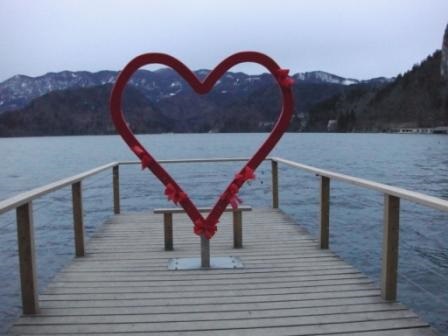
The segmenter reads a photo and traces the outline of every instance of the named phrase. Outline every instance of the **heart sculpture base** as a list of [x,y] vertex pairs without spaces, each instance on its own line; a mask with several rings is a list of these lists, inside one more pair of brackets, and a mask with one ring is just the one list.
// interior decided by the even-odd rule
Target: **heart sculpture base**
[[168,265],[168,270],[187,270],[210,269],[239,269],[244,268],[243,264],[239,257],[228,256],[230,257],[212,257],[210,260],[210,267],[202,267],[200,258],[174,258],[169,260]]

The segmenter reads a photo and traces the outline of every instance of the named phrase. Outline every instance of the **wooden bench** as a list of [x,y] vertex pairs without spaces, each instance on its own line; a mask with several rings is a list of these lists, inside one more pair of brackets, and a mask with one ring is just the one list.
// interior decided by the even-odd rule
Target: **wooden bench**
[[[180,213],[185,213],[185,210],[181,208],[158,208],[154,210],[154,214],[163,214],[164,230],[165,246],[165,250],[169,251],[173,251],[173,214]],[[249,211],[253,210],[251,206],[239,206],[238,208],[234,209],[230,207],[225,209],[224,212],[233,212],[233,234],[234,248],[242,248],[243,244],[242,239],[242,212]],[[197,208],[201,212],[210,212],[212,208]]]

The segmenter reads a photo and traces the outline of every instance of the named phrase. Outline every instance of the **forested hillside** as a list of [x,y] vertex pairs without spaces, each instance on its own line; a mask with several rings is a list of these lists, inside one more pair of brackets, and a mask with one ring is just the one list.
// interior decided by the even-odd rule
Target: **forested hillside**
[[415,66],[409,71],[399,76],[391,83],[382,87],[373,88],[362,84],[350,87],[351,89],[322,102],[313,107],[310,111],[310,121],[307,130],[326,130],[329,120],[333,119],[338,121],[337,131],[386,131],[404,127],[434,127],[448,125],[448,82],[441,77],[441,51],[436,51],[433,55],[429,56],[420,64]]

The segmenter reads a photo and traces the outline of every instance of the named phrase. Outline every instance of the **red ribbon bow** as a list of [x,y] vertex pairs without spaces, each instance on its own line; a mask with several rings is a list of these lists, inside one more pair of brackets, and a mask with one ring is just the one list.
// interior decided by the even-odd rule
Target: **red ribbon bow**
[[231,206],[234,210],[238,208],[238,205],[243,203],[243,201],[239,198],[237,194],[233,194],[235,195],[232,195],[229,201],[229,202]]
[[248,180],[252,180],[256,178],[256,177],[253,170],[249,167],[245,167],[245,168],[242,173],[237,174],[235,177],[236,181],[239,182],[243,183]]
[[221,199],[225,200],[229,200],[228,201],[233,209],[237,209],[239,204],[243,203],[242,199],[239,198],[237,194],[239,190],[237,183],[241,185],[246,181],[248,180],[252,180],[256,177],[253,170],[249,167],[246,166],[242,172],[236,175],[235,176],[235,182],[231,184],[227,192],[222,195]]
[[151,159],[144,150],[140,146],[136,145],[137,146],[133,146],[132,149],[136,155],[140,158],[142,167],[142,170],[146,168],[149,168],[152,163],[152,161]]
[[197,219],[194,223],[194,233],[199,236],[203,235],[206,239],[210,240],[216,232],[217,230],[217,222],[214,224],[207,224],[204,220],[200,219]]
[[278,80],[280,85],[285,88],[290,88],[294,83],[294,79],[288,76],[289,72],[289,69],[278,69],[276,72],[276,77]]
[[178,204],[178,203],[183,201],[186,197],[186,194],[183,192],[181,192],[174,187],[170,182],[166,187],[165,191],[165,195],[166,195],[169,201],[173,201],[177,206]]
[[229,202],[233,209],[237,209],[238,208],[238,204],[240,204],[243,202],[242,201],[238,196],[237,194],[239,190],[239,187],[234,183],[233,182],[230,186],[228,191],[223,194],[222,193],[221,199],[226,200]]

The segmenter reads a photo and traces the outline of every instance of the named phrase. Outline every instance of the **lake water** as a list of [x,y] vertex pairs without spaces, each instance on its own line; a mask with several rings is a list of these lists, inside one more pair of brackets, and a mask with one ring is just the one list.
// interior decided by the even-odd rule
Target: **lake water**
[[[371,134],[286,134],[272,154],[291,160],[342,173],[402,187],[438,197],[448,198],[448,136],[425,135]],[[399,300],[409,306],[443,333],[448,334],[448,214],[403,201],[401,213],[399,275]],[[0,200],[48,183],[112,161],[136,159],[118,136],[84,136],[80,137],[52,137],[0,139]],[[380,275],[383,204],[383,195],[338,182],[331,182],[331,230],[330,242],[332,250],[376,281]],[[39,286],[42,290],[56,272],[74,256],[70,187],[35,200],[34,210]],[[229,157],[246,157],[251,155],[267,134],[166,134],[162,135],[143,135],[139,137],[158,159]],[[20,314],[20,305],[15,215],[13,211],[0,216],[0,333],[4,333],[13,320]],[[319,179],[314,175],[280,165],[280,207],[315,236],[317,232]],[[170,165],[166,168],[178,179],[198,205],[211,206],[242,163],[221,163],[217,164],[188,164]],[[162,194],[162,186],[146,171],[141,171],[139,165],[121,166],[120,175],[122,211],[140,211],[168,205]],[[85,180],[83,190],[86,232],[90,236],[112,212],[111,172],[106,172]],[[246,203],[255,207],[271,205],[271,180],[270,163],[259,166],[256,180],[242,188],[240,194]]]

